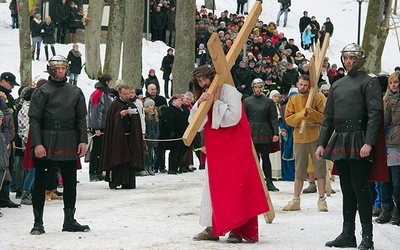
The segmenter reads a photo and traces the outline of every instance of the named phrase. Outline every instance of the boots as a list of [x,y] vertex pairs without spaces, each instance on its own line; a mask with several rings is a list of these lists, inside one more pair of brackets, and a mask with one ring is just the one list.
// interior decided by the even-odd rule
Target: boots
[[86,232],[90,230],[89,226],[87,225],[82,225],[80,224],[74,219],[74,215],[76,210],[75,208],[71,209],[72,208],[64,208],[64,222],[62,231],[75,232]]
[[56,191],[56,189],[50,191],[50,196],[51,200],[62,200],[63,198],[63,197],[58,195]]
[[96,174],[90,174],[89,181],[91,182],[95,182],[99,181]]
[[30,234],[33,235],[40,235],[45,233],[43,225],[43,211],[38,211],[37,209],[33,209],[34,217],[34,227],[31,229]]
[[21,204],[28,205],[32,205],[32,196],[30,192],[25,190],[22,191]]
[[295,211],[300,210],[300,197],[295,197],[290,201],[289,201],[287,205],[281,210],[283,211]]
[[390,213],[392,209],[392,208],[391,204],[387,203],[381,203],[381,206],[382,210],[379,216],[375,219],[375,223],[376,222],[380,224],[388,223],[389,222],[391,218],[391,214]]
[[267,183],[267,187],[268,191],[275,192],[275,191],[279,191],[279,189],[274,186],[273,182],[271,177],[267,177],[266,180]]
[[32,61],[34,61],[35,49],[32,49],[31,51]]
[[51,46],[52,55],[55,56],[56,54],[54,46]]
[[149,166],[145,166],[145,170],[149,175],[154,176],[155,174],[152,170],[152,169],[151,165],[147,165]]
[[327,247],[336,247],[340,248],[353,247],[357,247],[356,239],[355,234],[355,223],[345,222],[343,222],[343,227],[342,232],[336,239],[332,241],[328,241],[325,245]]
[[317,189],[316,184],[314,179],[313,181],[309,181],[309,186],[307,188],[303,189],[302,193],[304,194],[311,193],[316,193],[317,191]]
[[400,219],[398,210],[399,210],[397,205],[395,203],[394,206],[392,210],[392,215],[390,220],[390,224],[395,225],[399,225],[400,223]]
[[321,196],[318,200],[317,205],[319,213],[320,212],[327,212],[328,210],[326,199],[326,197],[322,197],[321,199]]
[[373,229],[372,224],[362,224],[362,240],[358,248],[358,249],[363,250],[367,250],[374,249],[373,237],[372,230]]
[[22,206],[19,204],[17,204],[12,201],[11,201],[9,197],[10,193],[9,189],[10,181],[4,181],[2,187],[0,191],[0,207],[7,208],[19,208]]
[[50,60],[49,59],[48,48],[48,46],[46,46],[44,47],[45,51],[46,61]]
[[40,49],[37,49],[36,54],[36,60],[38,60],[39,62]]

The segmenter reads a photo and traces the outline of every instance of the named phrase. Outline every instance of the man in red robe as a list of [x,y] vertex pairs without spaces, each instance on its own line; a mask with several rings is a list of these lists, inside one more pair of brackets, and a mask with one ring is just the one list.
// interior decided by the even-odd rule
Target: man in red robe
[[[206,182],[203,194],[201,209],[200,224],[207,227],[204,231],[194,236],[193,240],[219,240],[219,236],[223,236],[230,231],[227,243],[240,243],[244,239],[250,242],[258,242],[258,225],[257,216],[269,211],[267,199],[263,185],[252,150],[251,134],[249,125],[241,103],[241,95],[234,86],[224,84],[216,89],[213,105],[203,123],[205,148],[202,149],[207,152]],[[209,100],[211,96],[206,92],[216,74],[214,70],[203,65],[194,71],[194,94],[197,101],[191,111],[190,120],[197,110],[201,102]]]

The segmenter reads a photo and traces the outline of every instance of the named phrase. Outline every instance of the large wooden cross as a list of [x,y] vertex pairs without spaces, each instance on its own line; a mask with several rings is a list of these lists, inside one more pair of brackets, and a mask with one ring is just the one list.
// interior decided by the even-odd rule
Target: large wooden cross
[[[310,85],[310,89],[308,97],[306,104],[306,107],[309,108],[312,106],[314,99],[315,95],[318,91],[318,83],[321,71],[325,57],[329,42],[330,37],[328,33],[326,33],[322,47],[321,49],[320,44],[318,41],[316,44],[315,52],[313,56],[310,60],[309,67]],[[300,135],[303,135],[305,129],[307,124],[305,119],[303,119],[300,125],[299,131]]]
[[[213,96],[216,88],[224,83],[234,86],[234,82],[230,71],[249,36],[261,13],[262,9],[261,2],[257,0],[254,5],[233,44],[226,56],[222,48],[222,44],[216,33],[213,33],[207,44],[210,55],[211,56],[216,73],[216,75],[207,92],[211,95],[210,100],[201,102],[201,103],[193,118],[185,132],[182,138],[186,146],[190,146],[200,127],[213,103]],[[263,185],[265,193],[267,198],[270,211],[263,215],[267,223],[272,223],[275,216],[273,205],[269,194],[265,185]],[[253,153],[255,158],[262,183],[264,183],[264,176],[253,144]]]

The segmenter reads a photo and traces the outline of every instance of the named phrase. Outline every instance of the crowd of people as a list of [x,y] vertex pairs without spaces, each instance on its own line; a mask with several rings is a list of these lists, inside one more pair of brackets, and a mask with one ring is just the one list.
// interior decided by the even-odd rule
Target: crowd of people
[[[163,75],[165,97],[160,94],[160,84],[152,68],[139,89],[131,87],[123,80],[114,81],[108,74],[100,76],[86,108],[84,95],[76,85],[80,70],[75,70],[71,62],[81,66],[79,47],[74,45],[67,58],[54,55],[54,42],[50,41],[53,54],[48,63],[49,80],[38,80],[35,87],[21,87],[17,101],[10,94],[14,86],[19,86],[13,74],[7,71],[1,74],[0,97],[0,125],[0,166],[1,174],[0,207],[20,207],[9,198],[11,188],[23,204],[33,205],[34,223],[31,234],[43,234],[43,208],[46,199],[61,199],[55,188],[61,182],[64,187],[64,220],[63,231],[89,231],[89,226],[80,224],[74,219],[76,196],[76,169],[81,167],[79,157],[88,154],[89,170],[89,182],[106,180],[110,189],[136,189],[136,176],[153,175],[159,172],[174,175],[195,171],[193,153],[199,158],[199,169],[205,169],[206,161],[208,166],[218,164],[218,168],[206,169],[206,180],[202,203],[201,224],[207,228],[195,236],[193,240],[215,240],[229,232],[228,243],[253,242],[259,241],[256,223],[257,215],[270,211],[262,186],[271,191],[279,191],[272,179],[294,181],[293,197],[282,211],[301,211],[300,197],[305,179],[311,183],[302,193],[318,193],[317,211],[328,212],[326,197],[330,174],[329,161],[335,161],[343,194],[343,231],[335,240],[325,243],[329,247],[356,247],[355,218],[358,209],[362,228],[362,240],[358,249],[373,249],[372,215],[378,216],[375,222],[400,225],[400,173],[397,106],[399,99],[399,66],[392,75],[369,76],[361,69],[366,59],[365,51],[357,44],[348,44],[341,52],[341,68],[325,56],[318,83],[319,90],[310,106],[306,106],[311,87],[308,60],[295,43],[294,37],[287,39],[284,33],[278,31],[280,14],[285,14],[284,27],[287,23],[287,17],[290,1],[282,0],[276,23],[258,21],[247,40],[246,47],[231,70],[235,86],[225,84],[217,89],[213,97],[206,92],[215,76],[206,45],[211,34],[217,32],[227,54],[246,18],[241,12],[243,1],[238,1],[238,14],[229,14],[226,10],[218,17],[210,13],[203,7],[196,13],[196,65],[189,93],[173,94],[171,73],[174,61],[173,33],[154,24],[167,24],[169,19],[157,19],[162,11],[174,11],[175,2],[153,2],[153,39],[165,39],[170,47],[161,64]],[[325,32],[333,36],[333,26],[328,17],[320,30],[315,17],[309,18],[305,10],[299,22],[302,50],[312,50],[318,40],[321,45]],[[244,202],[250,209],[240,206],[237,197],[227,197],[234,212],[228,213],[216,194],[229,193],[229,189],[242,192],[237,183],[229,182],[223,187],[218,181],[221,175],[229,175],[235,180],[239,179],[255,192],[256,199]],[[203,132],[199,132],[191,146],[185,146],[181,138],[201,102],[213,101],[213,105],[203,123]],[[39,59],[42,29],[47,30],[37,14],[32,23],[32,39]],[[368,169],[384,163],[387,175],[373,178],[379,181],[374,196],[375,184],[368,184]],[[387,162],[372,158],[374,150],[385,148],[379,130],[386,131]],[[261,162],[264,180],[260,181],[251,149],[252,143]],[[217,148],[232,146],[231,156],[220,153]],[[70,95],[69,102],[57,100],[57,94]],[[90,133],[90,156],[86,151],[87,133]],[[235,145],[241,144],[244,151],[235,153]],[[306,128],[300,133],[300,123],[306,120]],[[253,167],[241,174],[243,164]],[[68,67],[72,71],[68,84],[66,75]],[[168,169],[164,159],[168,149]],[[239,131],[241,136],[227,136]],[[380,121],[383,116],[385,125],[381,128]],[[239,222],[231,223],[237,216]],[[46,16],[45,23],[52,23]]]

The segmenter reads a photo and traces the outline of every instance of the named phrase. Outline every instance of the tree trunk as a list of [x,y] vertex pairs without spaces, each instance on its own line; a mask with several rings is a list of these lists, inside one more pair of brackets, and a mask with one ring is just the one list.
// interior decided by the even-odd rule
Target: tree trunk
[[132,1],[130,0],[125,2],[125,15],[123,41],[123,53],[122,74],[122,78],[128,85],[136,87],[140,87],[141,83],[142,71],[142,37],[144,18],[143,12],[144,6],[144,1]]
[[28,1],[24,0],[18,0],[17,2],[19,9],[18,15],[19,23],[19,35],[20,57],[20,80],[21,86],[31,86],[32,82],[32,53],[31,48],[32,48],[30,36],[30,19]]
[[381,59],[383,51],[389,31],[389,24],[391,12],[392,0],[387,0],[383,1],[379,0],[370,0],[369,2],[366,23],[369,24],[365,26],[362,44],[363,49],[366,51],[367,57],[364,65],[366,73],[373,73],[378,74],[381,70]]
[[193,9],[195,9],[195,0],[181,0],[177,2],[176,11],[176,46],[174,63],[173,68],[173,93],[183,93],[187,91],[189,82],[190,82],[192,73],[194,69],[195,35],[195,20],[193,16]]
[[104,5],[104,1],[97,1],[96,4],[89,5],[88,10],[88,19],[86,20],[85,31],[85,57],[86,59],[85,70],[87,74],[90,79],[97,79],[102,73],[100,53],[100,46],[101,24],[102,18]]
[[113,78],[111,79],[117,80],[119,76],[120,67],[120,63],[122,44],[123,31],[124,17],[124,0],[112,0],[110,7],[110,12],[108,28],[107,35],[106,50],[104,64],[103,73],[108,74]]

